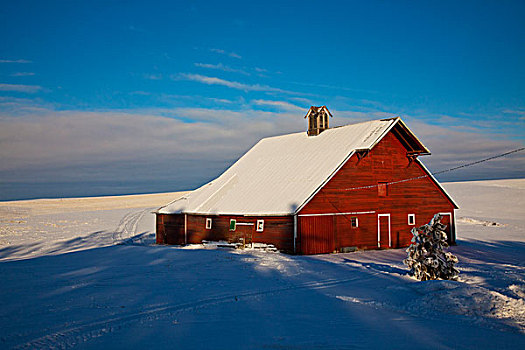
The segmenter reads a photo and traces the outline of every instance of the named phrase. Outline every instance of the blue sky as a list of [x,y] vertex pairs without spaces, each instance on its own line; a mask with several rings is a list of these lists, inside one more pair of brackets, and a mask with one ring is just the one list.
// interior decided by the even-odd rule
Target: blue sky
[[[304,115],[310,105],[327,105],[334,115],[333,124],[341,125],[364,120],[400,115],[434,154],[422,159],[434,171],[522,146],[525,138],[525,3],[521,1],[303,1],[291,2],[125,1],[19,1],[2,3],[0,17],[0,199],[151,192],[194,188],[217,175],[262,137],[304,130]],[[459,180],[516,177],[525,174],[525,159],[520,155],[449,174],[442,180]]]

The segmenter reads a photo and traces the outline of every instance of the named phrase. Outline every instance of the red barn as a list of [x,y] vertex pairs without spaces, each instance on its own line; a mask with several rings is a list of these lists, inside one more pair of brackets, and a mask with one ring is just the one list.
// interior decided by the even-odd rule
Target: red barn
[[411,243],[411,228],[428,223],[435,213],[441,213],[448,228],[449,243],[455,243],[455,220],[454,209],[458,208],[452,199],[420,161],[417,156],[430,154],[429,150],[421,143],[400,118],[377,120],[328,129],[329,110],[324,106],[311,108],[307,114],[309,131],[262,139],[219,177],[157,211],[157,226],[156,239],[158,244],[178,244],[199,243],[205,240],[220,240],[269,243],[282,251],[299,254],[313,254],[351,251],[355,249],[378,249],[405,247]]

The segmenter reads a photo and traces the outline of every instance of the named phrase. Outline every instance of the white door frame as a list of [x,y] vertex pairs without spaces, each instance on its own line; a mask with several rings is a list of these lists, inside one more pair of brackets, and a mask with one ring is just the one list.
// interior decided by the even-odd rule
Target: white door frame
[[[452,213],[450,212],[440,212],[439,215],[443,216],[448,215],[449,217],[450,233],[451,237],[453,234],[455,238],[455,215],[454,218],[454,223],[453,220]],[[451,242],[452,242],[452,238],[450,237]]]
[[380,236],[381,232],[380,227],[380,217],[388,217],[388,230],[389,240],[389,244],[388,248],[392,247],[391,246],[391,225],[390,214],[388,213],[384,213],[386,214],[378,214],[378,218],[377,222],[378,226],[378,245],[379,249],[381,247],[380,242],[381,237]]

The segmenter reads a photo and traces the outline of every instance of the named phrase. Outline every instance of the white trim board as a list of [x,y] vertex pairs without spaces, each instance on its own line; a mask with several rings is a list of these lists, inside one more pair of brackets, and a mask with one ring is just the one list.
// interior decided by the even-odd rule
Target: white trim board
[[187,214],[185,214],[184,217],[184,230],[185,240],[185,244],[187,244]]
[[294,235],[293,239],[294,249],[294,253],[296,253],[296,247],[297,231],[297,215],[295,215],[293,216],[294,220]]
[[302,214],[296,216],[302,217],[321,216],[327,216],[346,215],[357,215],[372,214],[377,213],[374,211],[367,211],[363,212],[353,212],[333,213],[329,213],[309,214]]
[[[453,241],[455,242],[456,235],[455,216],[453,216],[451,212],[439,212],[438,214],[442,216],[448,215],[449,216],[450,230],[450,235],[452,235],[454,236],[454,240]],[[452,241],[452,237],[450,237],[451,239],[451,243]]]
[[389,213],[385,213],[383,214],[378,214],[378,218],[377,222],[378,226],[378,245],[379,249],[381,247],[380,242],[381,237],[380,224],[380,217],[388,217],[388,230],[389,240],[389,244],[388,248],[392,247],[391,242],[391,217]]

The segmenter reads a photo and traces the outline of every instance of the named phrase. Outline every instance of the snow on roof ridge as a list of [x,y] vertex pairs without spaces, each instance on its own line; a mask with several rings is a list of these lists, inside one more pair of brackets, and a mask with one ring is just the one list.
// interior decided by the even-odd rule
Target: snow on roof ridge
[[[318,136],[322,134],[326,133],[332,130],[342,128],[354,126],[361,124],[371,123],[381,121],[387,121],[400,119],[402,119],[398,116],[395,117],[383,119],[377,119],[365,121],[362,121],[344,125],[334,126],[324,130],[321,134],[317,135]],[[296,132],[278,135],[264,137],[264,138],[260,139],[260,141],[270,139],[283,137],[302,134],[306,134],[307,131],[303,131],[299,132]]]

